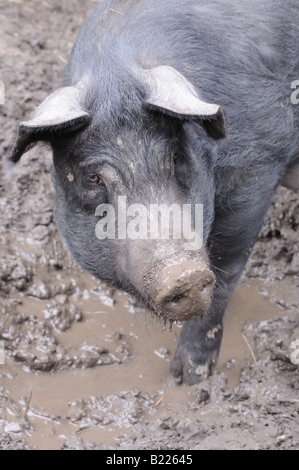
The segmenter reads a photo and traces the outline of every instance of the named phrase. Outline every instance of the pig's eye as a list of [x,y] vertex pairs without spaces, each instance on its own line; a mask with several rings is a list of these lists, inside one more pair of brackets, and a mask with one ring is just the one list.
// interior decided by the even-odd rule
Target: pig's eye
[[88,182],[93,184],[101,186],[105,186],[100,176],[96,175],[90,175],[88,178]]
[[175,153],[173,156],[173,160],[176,161],[178,160],[178,155]]

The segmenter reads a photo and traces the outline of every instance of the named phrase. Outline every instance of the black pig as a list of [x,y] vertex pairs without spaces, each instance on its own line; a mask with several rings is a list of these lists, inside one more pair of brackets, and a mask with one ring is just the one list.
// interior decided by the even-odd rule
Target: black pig
[[[14,163],[37,141],[48,141],[53,149],[57,225],[71,252],[83,267],[97,277],[131,293],[156,314],[167,320],[186,320],[172,365],[172,373],[187,383],[195,383],[208,375],[217,361],[222,335],[222,320],[229,299],[247,261],[276,188],[283,183],[298,189],[299,147],[299,106],[293,98],[299,74],[299,0],[238,0],[107,0],[102,2],[81,31],[68,62],[61,87],[48,97],[37,110],[31,120],[20,123],[18,137],[10,157]],[[100,204],[112,205],[120,227],[118,203],[120,195],[129,205],[138,203],[148,208],[150,204],[203,205],[203,247],[186,249],[186,239],[153,239],[99,239],[95,232],[98,223],[108,218],[107,211],[95,211]],[[174,231],[174,216],[170,228]]]

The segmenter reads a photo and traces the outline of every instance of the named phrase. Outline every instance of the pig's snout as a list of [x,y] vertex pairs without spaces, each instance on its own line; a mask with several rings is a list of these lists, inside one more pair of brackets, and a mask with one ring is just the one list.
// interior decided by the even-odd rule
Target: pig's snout
[[211,302],[215,281],[215,277],[213,272],[209,268],[205,262],[177,257],[165,261],[162,266],[156,266],[149,276],[145,276],[148,291],[150,298],[149,303],[157,314],[165,319],[172,321],[183,321],[188,320],[196,316],[202,316],[206,314]]

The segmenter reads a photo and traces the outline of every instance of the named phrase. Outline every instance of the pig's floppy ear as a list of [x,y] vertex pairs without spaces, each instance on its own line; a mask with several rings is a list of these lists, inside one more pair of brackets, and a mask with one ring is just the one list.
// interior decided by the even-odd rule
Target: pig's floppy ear
[[205,102],[201,99],[196,89],[183,75],[173,68],[169,66],[159,66],[143,72],[143,81],[146,91],[145,102],[155,109],[160,109],[161,111],[181,118],[197,120],[201,122],[210,136],[216,139],[225,137],[226,132],[224,115],[221,109],[218,105]]
[[64,134],[80,128],[90,121],[90,116],[82,107],[80,103],[81,91],[77,88],[72,86],[60,88],[46,98],[46,99],[36,110],[31,120],[20,123],[17,138],[15,144],[9,157],[9,160],[16,163],[26,151],[39,141],[50,141],[55,134]]

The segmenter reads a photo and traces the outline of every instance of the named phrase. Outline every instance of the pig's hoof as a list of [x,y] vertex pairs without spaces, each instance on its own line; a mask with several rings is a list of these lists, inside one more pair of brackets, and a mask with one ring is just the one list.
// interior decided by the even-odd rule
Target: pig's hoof
[[211,375],[217,362],[217,358],[211,358],[207,361],[203,362],[201,358],[194,355],[180,347],[179,347],[176,352],[172,362],[171,369],[172,375],[176,378],[178,383],[183,383],[189,385],[193,385],[198,383],[206,378]]

